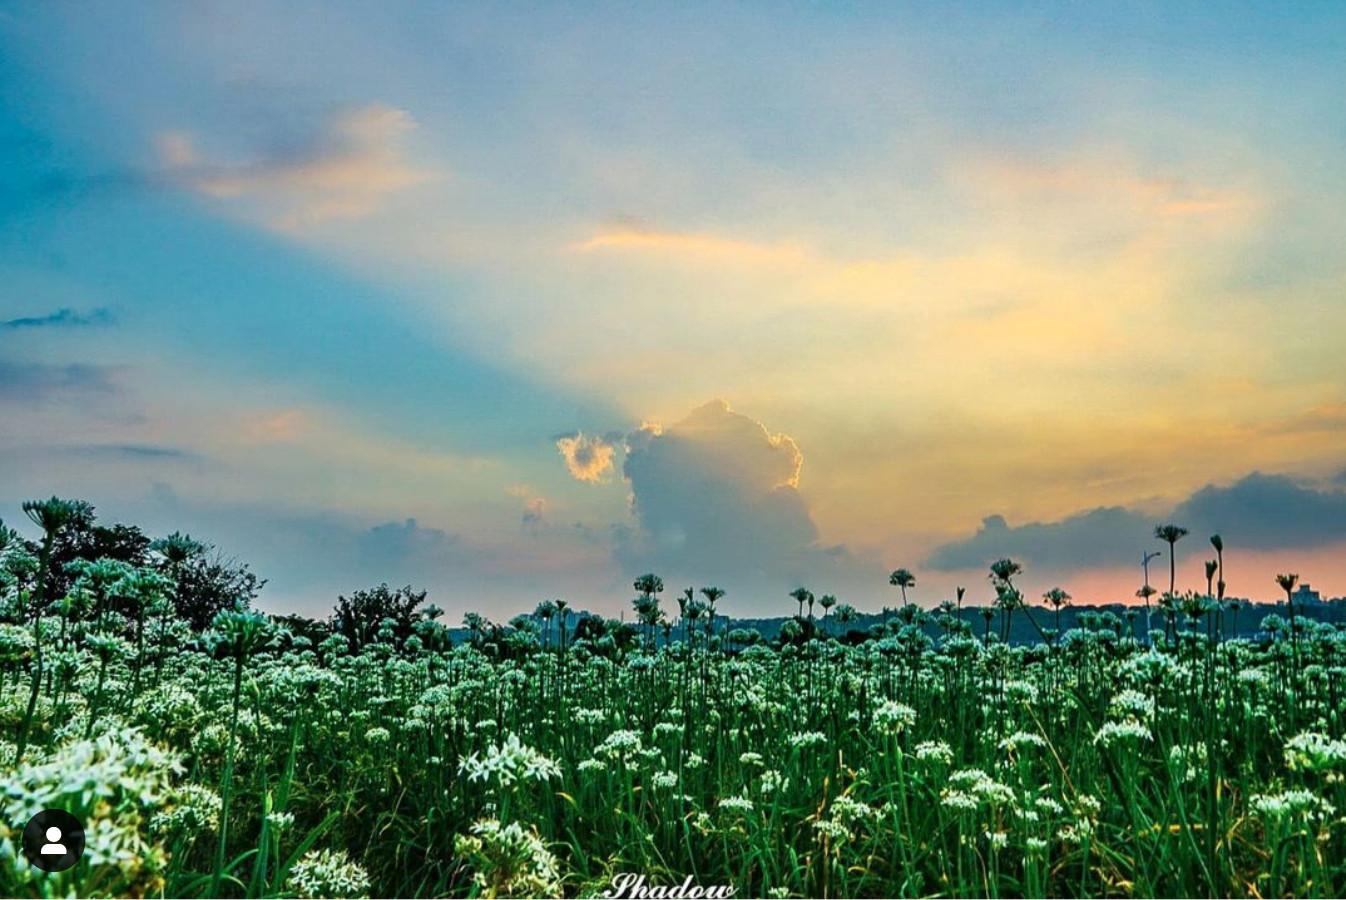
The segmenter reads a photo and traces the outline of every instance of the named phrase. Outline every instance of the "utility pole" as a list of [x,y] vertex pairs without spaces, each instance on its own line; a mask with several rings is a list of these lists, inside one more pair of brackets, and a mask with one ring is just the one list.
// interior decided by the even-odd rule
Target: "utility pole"
[[1150,585],[1148,577],[1148,566],[1150,561],[1155,558],[1163,555],[1162,551],[1144,552],[1142,563],[1144,572],[1144,584],[1147,589]]

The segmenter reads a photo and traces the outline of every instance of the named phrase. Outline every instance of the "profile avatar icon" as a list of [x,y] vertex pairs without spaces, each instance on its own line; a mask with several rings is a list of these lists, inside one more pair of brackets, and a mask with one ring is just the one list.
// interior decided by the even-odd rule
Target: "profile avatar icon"
[[82,856],[85,848],[85,832],[82,823],[68,812],[58,809],[46,809],[33,816],[23,829],[23,845],[24,855],[33,866],[47,872],[60,872],[74,866]]
[[63,844],[57,843],[61,840],[62,834],[60,827],[52,826],[46,829],[46,836],[48,843],[43,846],[40,852],[41,855],[46,856],[50,855],[63,856],[68,852],[66,847]]

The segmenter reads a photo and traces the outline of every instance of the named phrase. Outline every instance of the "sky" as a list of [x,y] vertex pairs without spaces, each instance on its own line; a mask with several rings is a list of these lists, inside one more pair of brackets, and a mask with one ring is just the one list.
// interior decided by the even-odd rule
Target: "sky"
[[[634,576],[653,570],[670,586],[719,584],[731,615],[791,614],[797,585],[871,611],[899,601],[886,576],[900,566],[915,573],[914,601],[932,606],[966,585],[970,603],[992,599],[986,565],[1004,555],[1022,562],[1029,597],[1060,584],[1083,603],[1132,599],[1158,523],[1192,530],[1176,547],[1177,588],[1202,589],[1211,533],[1223,535],[1229,594],[1271,600],[1275,573],[1293,571],[1326,595],[1346,595],[1346,105],[1346,10],[1339,4],[997,4],[0,3],[0,519],[31,534],[20,503],[53,494],[92,501],[101,518],[206,539],[268,579],[263,608],[325,616],[337,595],[382,582],[422,586],[453,618],[470,609],[501,620],[554,596],[610,616],[629,610]],[[1167,556],[1150,563],[1150,582],[1167,588]]]

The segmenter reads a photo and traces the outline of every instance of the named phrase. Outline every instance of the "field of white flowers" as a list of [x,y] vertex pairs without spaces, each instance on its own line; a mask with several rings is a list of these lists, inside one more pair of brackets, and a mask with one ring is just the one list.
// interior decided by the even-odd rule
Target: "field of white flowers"
[[[0,896],[599,896],[617,873],[642,872],[652,884],[734,884],[738,896],[1139,896],[1334,897],[1346,895],[1346,629],[1302,620],[1275,625],[1269,643],[1225,638],[1217,602],[1191,603],[1149,645],[1115,617],[1086,615],[1081,626],[1032,646],[1010,646],[955,614],[905,609],[887,625],[843,640],[804,617],[773,645],[721,630],[711,616],[670,629],[583,631],[564,609],[492,629],[474,617],[472,639],[454,644],[432,609],[401,636],[390,621],[359,648],[339,633],[312,642],[247,609],[225,611],[200,635],[172,616],[171,578],[132,565],[77,572],[69,597],[42,597],[43,562],[12,545],[5,553],[0,640]],[[62,807],[86,822],[88,852],[72,870],[48,875],[23,858],[19,830],[36,810]]]

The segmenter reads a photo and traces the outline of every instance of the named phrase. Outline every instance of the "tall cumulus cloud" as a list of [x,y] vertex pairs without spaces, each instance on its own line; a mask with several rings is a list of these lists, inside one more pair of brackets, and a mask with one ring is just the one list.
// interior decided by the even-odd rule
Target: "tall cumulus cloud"
[[614,552],[617,563],[628,573],[655,571],[674,578],[721,582],[740,597],[768,587],[773,593],[807,581],[831,591],[839,578],[854,575],[858,560],[844,547],[823,547],[818,542],[818,530],[797,488],[803,460],[799,447],[788,435],[770,433],[763,424],[736,412],[720,399],[696,408],[687,417],[665,429],[647,425],[628,437],[623,473],[629,484],[637,527],[618,529]]

